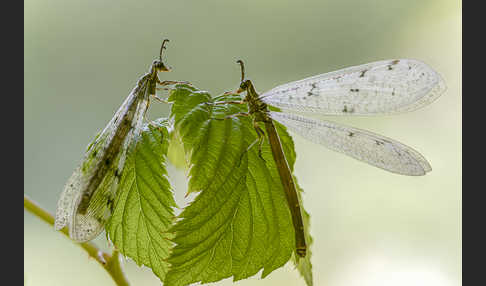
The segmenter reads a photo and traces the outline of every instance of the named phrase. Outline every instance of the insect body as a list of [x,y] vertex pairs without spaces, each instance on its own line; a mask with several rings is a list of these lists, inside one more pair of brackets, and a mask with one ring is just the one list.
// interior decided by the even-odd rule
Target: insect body
[[107,125],[97,136],[87,149],[80,165],[74,172],[67,182],[58,202],[54,229],[59,230],[65,226],[69,226],[69,234],[72,239],[79,242],[89,241],[97,236],[103,229],[112,212],[114,199],[117,187],[124,165],[127,150],[130,144],[140,133],[144,117],[149,105],[150,96],[156,97],[156,84],[165,85],[178,83],[173,81],[160,81],[157,74],[161,72],[171,71],[162,63],[162,52],[168,40],[164,40],[161,46],[159,59],[153,62],[148,73],[141,77],[132,91]]
[[242,75],[241,84],[236,93],[247,92],[243,101],[225,102],[216,103],[248,104],[248,113],[241,113],[228,116],[253,116],[254,126],[260,142],[259,152],[261,157],[261,148],[264,138],[264,132],[259,123],[264,124],[268,139],[286,196],[295,229],[296,253],[303,258],[307,253],[301,212],[295,185],[276,130],[272,120],[277,121],[296,133],[310,140],[359,160],[394,173],[405,175],[423,175],[431,170],[430,165],[421,154],[409,147],[391,139],[363,130],[342,125],[328,121],[317,120],[290,113],[269,111],[267,104],[275,106],[287,111],[314,113],[330,115],[368,115],[389,114],[410,111],[423,107],[438,98],[445,90],[445,85],[440,76],[428,66],[419,61],[406,59],[380,61],[323,74],[278,86],[260,95],[256,91],[251,81],[245,79],[243,61],[237,61],[241,65]]

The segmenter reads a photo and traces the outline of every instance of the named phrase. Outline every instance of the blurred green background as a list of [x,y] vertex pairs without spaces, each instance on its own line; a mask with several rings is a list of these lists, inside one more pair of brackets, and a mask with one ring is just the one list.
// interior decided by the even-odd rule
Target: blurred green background
[[[239,82],[239,69],[235,62],[239,58],[245,60],[248,75],[261,93],[283,83],[349,66],[390,58],[415,58],[428,63],[444,77],[448,90],[435,103],[416,112],[392,116],[343,118],[335,117],[329,119],[362,128],[396,139],[420,151],[431,163],[433,171],[422,177],[407,177],[389,173],[334,152],[295,136],[297,154],[296,175],[305,191],[304,204],[311,215],[311,232],[314,237],[313,260],[315,285],[461,285],[461,183],[462,179],[461,106],[461,2],[447,0],[421,1],[361,0],[317,1],[261,0],[101,1],[25,0],[24,53],[24,192],[52,213],[65,183],[80,160],[86,146],[99,129],[103,128],[158,54],[162,37],[170,38],[165,60],[174,72],[161,74],[163,80],[186,80],[215,94],[235,88]],[[24,211],[24,266],[26,285],[113,285],[108,275],[76,245],[28,213]],[[305,285],[292,265],[286,265],[263,280],[256,276],[237,285]],[[135,285],[160,285],[159,280],[146,268],[140,269],[130,260],[125,265],[128,278]],[[169,171],[179,205],[185,207],[186,180],[184,172],[171,167]],[[168,106],[154,102],[149,113],[149,119],[167,116]],[[103,235],[95,240],[104,250],[109,247]],[[215,285],[232,285],[231,278]]]

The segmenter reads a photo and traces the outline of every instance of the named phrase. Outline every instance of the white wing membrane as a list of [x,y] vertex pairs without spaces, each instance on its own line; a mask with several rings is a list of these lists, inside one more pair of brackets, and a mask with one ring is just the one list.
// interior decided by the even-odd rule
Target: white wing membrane
[[398,113],[416,110],[432,102],[442,94],[446,88],[441,76],[427,65],[417,60],[405,59],[385,60],[347,68],[332,72],[326,73],[278,86],[265,93],[259,97],[266,103],[284,109],[303,112],[312,112],[333,115],[365,115]]
[[[80,165],[72,174],[65,187],[58,202],[54,227],[57,231],[68,225],[69,229],[69,234],[72,239],[79,242],[89,241],[101,233],[110,214],[109,207],[109,201],[112,197],[117,185],[118,177],[115,172],[121,173],[125,160],[127,150],[131,142],[140,133],[145,113],[148,107],[149,102],[147,79],[141,79],[107,125],[88,148]],[[129,128],[128,134],[121,140],[115,139],[117,131],[121,128]],[[90,184],[95,176],[101,178],[100,184],[96,186],[93,193],[89,193]],[[86,209],[81,213],[80,206],[83,196],[89,196],[89,201]],[[110,161],[110,167],[104,171],[99,167],[108,157]],[[110,154],[120,147],[119,153],[106,157],[105,154]],[[125,120],[129,120],[129,125],[126,124]]]
[[57,230],[59,230],[66,226],[71,215],[74,211],[76,203],[76,201],[80,199],[80,192],[79,192],[81,181],[82,176],[80,167],[78,167],[73,173],[67,182],[58,202],[57,206],[55,222],[54,227]]
[[328,121],[319,121],[292,114],[288,114],[277,112],[270,112],[271,118],[286,126],[287,128],[311,141],[324,145],[330,149],[350,156],[356,159],[391,172],[406,175],[416,176],[423,175],[431,170],[430,165],[421,154],[407,146],[391,139],[363,130],[336,124]]

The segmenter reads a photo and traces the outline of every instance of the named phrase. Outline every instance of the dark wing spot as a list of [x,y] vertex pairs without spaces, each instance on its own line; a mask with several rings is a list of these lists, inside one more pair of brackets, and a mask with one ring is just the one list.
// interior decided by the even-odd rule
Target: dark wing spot
[[359,77],[361,78],[364,77],[365,73],[369,70],[366,69],[362,71]]
[[359,92],[359,89],[350,89],[351,92]]
[[349,132],[348,135],[349,137],[353,137],[354,135],[354,133],[353,132]]
[[389,65],[387,66],[388,70],[392,70],[393,69],[391,65]]
[[110,163],[110,159],[106,159],[105,162],[106,165],[109,165]]
[[342,112],[347,113],[348,111],[347,107],[345,104],[344,107],[342,111]]
[[312,83],[311,86],[312,87],[310,91],[308,92],[307,93],[308,96],[314,95],[312,91],[317,88],[317,83]]
[[375,143],[378,145],[384,145],[384,143],[376,140],[375,139]]

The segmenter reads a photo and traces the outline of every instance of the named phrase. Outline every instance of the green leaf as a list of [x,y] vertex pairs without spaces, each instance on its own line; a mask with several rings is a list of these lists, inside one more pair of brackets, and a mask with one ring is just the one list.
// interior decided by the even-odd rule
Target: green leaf
[[163,281],[168,270],[169,265],[166,261],[169,255],[169,251],[172,246],[171,238],[173,237],[168,231],[174,221],[173,209],[176,205],[167,175],[165,164],[169,137],[167,127],[167,120],[159,120],[145,125],[141,135],[135,139],[129,148],[125,164],[114,204],[113,213],[106,227],[107,234],[116,248],[124,255],[130,257],[139,265],[144,265],[151,268],[154,273]]
[[186,166],[185,156],[183,147],[178,134],[176,131],[172,131],[169,135],[170,139],[169,140],[168,155],[168,159],[169,163],[176,167],[178,169],[184,169]]
[[[246,111],[246,105],[212,105],[213,100],[208,93],[186,85],[178,85],[170,94],[169,101],[173,102],[171,113],[175,124],[175,130],[179,133],[189,165],[189,182],[188,193],[200,192],[196,198],[180,215],[180,219],[171,230],[175,235],[174,241],[176,245],[168,261],[172,265],[164,281],[166,285],[185,285],[197,282],[209,283],[233,276],[234,281],[252,276],[263,268],[262,278],[283,265],[289,260],[295,249],[295,236],[290,213],[277,170],[267,140],[262,147],[264,161],[258,157],[258,149],[256,145],[246,152],[248,146],[257,139],[251,118],[239,117],[223,120],[214,119],[237,113]],[[292,167],[296,156],[292,144],[285,144],[292,140],[283,126],[276,124],[278,132],[285,138],[283,148]],[[236,95],[223,95],[213,101],[233,101],[242,99]]]

